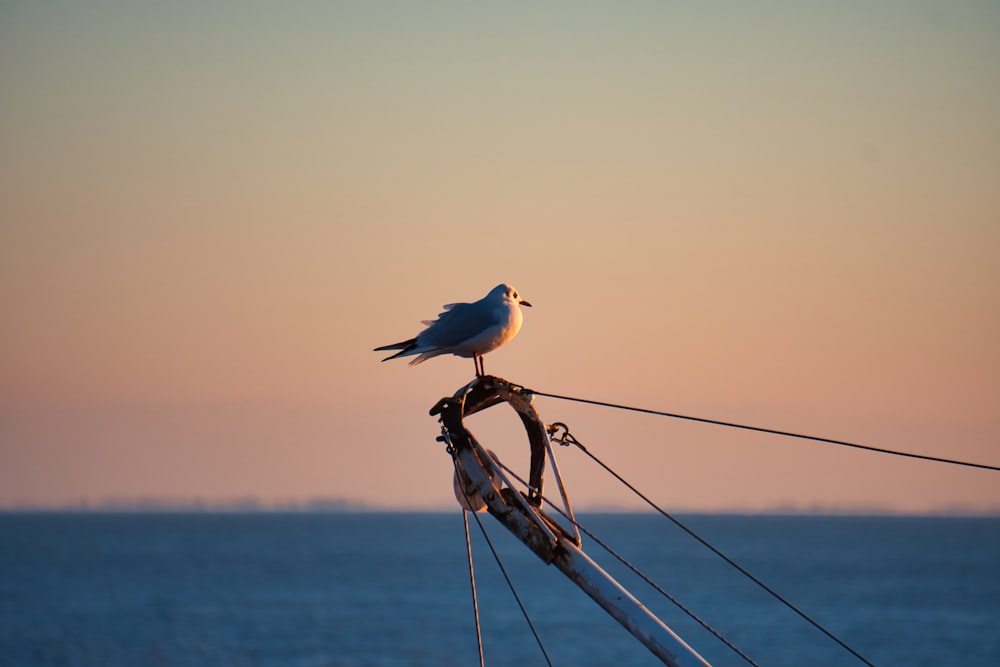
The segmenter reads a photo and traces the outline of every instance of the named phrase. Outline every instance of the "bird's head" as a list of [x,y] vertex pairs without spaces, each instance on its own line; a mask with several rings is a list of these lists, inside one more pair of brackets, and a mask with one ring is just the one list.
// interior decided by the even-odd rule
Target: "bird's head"
[[500,284],[491,291],[490,296],[505,301],[509,301],[519,305],[531,307],[531,304],[525,300],[521,299],[517,290],[512,286],[508,284]]

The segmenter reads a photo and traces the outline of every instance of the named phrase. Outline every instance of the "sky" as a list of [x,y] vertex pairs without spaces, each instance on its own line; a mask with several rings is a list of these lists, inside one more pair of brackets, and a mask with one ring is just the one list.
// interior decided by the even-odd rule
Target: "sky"
[[[1000,4],[974,0],[817,3],[531,2],[35,2],[3,0],[0,11],[0,508],[254,502],[266,506],[332,501],[395,509],[455,509],[449,462],[428,409],[473,378],[472,361],[444,356],[413,368],[371,350],[412,336],[447,303],[475,300],[507,281],[532,303],[518,338],[486,358],[486,371],[538,390],[1000,466]],[[538,397],[535,404],[545,422],[563,421],[590,450],[666,509],[703,511],[1000,512],[999,473],[916,461]],[[574,507],[638,509],[642,504],[573,449],[558,450]],[[516,470],[527,468],[527,444],[514,413],[502,405],[468,422],[476,437]]]

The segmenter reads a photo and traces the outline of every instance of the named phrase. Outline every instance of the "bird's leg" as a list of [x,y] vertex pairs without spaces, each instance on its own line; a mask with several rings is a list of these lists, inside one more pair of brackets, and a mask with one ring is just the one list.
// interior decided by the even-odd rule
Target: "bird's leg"
[[483,357],[480,355],[474,353],[474,361],[475,367],[476,377],[482,377],[485,373],[483,365]]

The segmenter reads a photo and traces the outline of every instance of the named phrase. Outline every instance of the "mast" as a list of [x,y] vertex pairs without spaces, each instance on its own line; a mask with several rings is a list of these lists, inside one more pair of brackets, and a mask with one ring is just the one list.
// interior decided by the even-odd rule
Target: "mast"
[[[568,533],[555,521],[540,509],[547,435],[546,429],[531,402],[531,396],[521,388],[495,376],[481,376],[459,389],[453,397],[441,399],[431,410],[431,415],[439,415],[442,426],[442,437],[454,459],[459,483],[471,504],[481,505],[546,563],[560,570],[665,664],[671,667],[704,667],[710,664],[597,564],[585,554],[577,537]],[[464,426],[464,417],[492,406],[505,401],[517,412],[527,432],[531,452],[528,496],[518,493],[493,458]]]

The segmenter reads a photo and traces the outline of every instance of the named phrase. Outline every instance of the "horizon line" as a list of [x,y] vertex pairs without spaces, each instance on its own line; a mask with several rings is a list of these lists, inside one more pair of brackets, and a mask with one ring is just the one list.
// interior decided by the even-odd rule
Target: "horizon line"
[[[399,513],[403,514],[448,513],[458,509],[458,505],[437,504],[427,505],[381,505],[349,498],[322,498],[299,500],[265,500],[249,497],[211,500],[200,498],[181,499],[163,498],[102,499],[95,501],[84,499],[75,502],[47,503],[18,502],[0,505],[0,514],[282,514],[298,514]],[[764,507],[728,507],[710,508],[694,506],[671,508],[671,514],[753,516],[815,516],[1000,518],[1000,506],[982,507],[960,504],[923,509],[909,509],[875,505],[824,505],[817,503],[804,503],[800,505],[782,503]],[[577,514],[657,514],[650,507],[597,504],[577,508]]]

